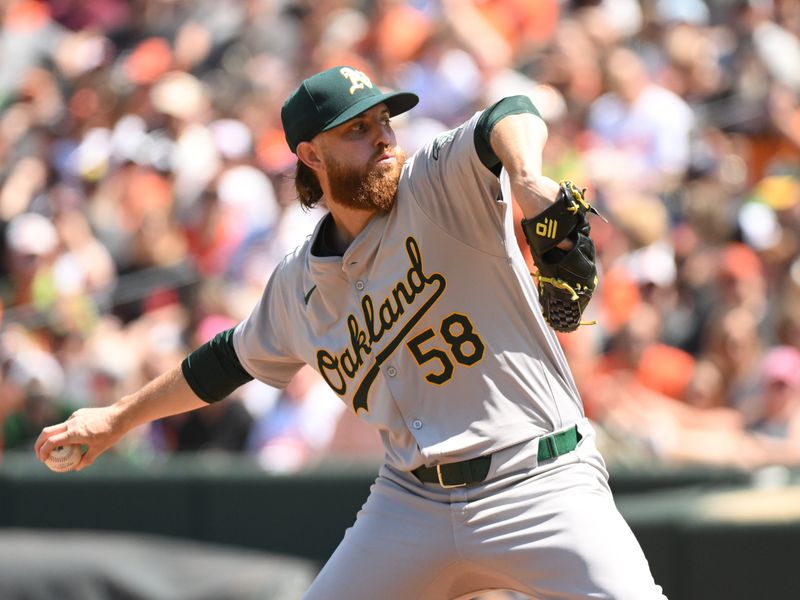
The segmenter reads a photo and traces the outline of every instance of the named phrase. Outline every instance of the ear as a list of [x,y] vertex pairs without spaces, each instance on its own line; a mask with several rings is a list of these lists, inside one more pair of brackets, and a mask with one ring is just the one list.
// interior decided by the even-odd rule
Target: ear
[[316,172],[317,172],[323,169],[324,165],[319,149],[313,144],[307,141],[303,141],[297,146],[296,151],[299,160],[300,160],[310,168]]

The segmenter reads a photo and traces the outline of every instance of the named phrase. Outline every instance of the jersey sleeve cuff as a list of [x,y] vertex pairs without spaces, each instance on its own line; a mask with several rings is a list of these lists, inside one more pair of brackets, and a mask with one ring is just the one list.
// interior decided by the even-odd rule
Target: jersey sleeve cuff
[[498,177],[502,169],[502,164],[492,148],[490,141],[491,132],[496,124],[505,117],[516,114],[528,113],[541,116],[528,96],[517,95],[504,98],[485,110],[480,116],[474,132],[474,141],[477,154],[483,165]]

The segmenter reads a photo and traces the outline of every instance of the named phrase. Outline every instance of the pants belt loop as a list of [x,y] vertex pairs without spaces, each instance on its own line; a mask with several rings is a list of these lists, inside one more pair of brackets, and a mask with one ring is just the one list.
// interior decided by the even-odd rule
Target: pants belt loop
[[546,441],[550,454],[549,458],[552,459],[559,457],[559,451],[553,435],[549,435],[551,436],[545,437]]

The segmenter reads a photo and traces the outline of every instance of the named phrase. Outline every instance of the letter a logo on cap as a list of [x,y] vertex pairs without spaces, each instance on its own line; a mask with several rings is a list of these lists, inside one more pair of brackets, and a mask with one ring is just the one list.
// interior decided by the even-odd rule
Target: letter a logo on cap
[[356,91],[367,87],[371,89],[374,86],[368,76],[359,70],[347,67],[340,69],[340,73],[352,83],[348,92],[352,95]]

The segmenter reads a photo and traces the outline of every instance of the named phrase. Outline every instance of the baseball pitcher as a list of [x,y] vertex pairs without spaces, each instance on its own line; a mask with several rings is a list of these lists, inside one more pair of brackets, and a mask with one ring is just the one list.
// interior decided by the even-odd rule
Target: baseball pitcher
[[[381,433],[386,459],[357,518],[305,597],[311,600],[446,600],[494,589],[516,590],[541,600],[597,598],[643,600],[664,599],[636,540],[615,507],[593,433],[554,331],[570,331],[578,327],[596,284],[589,204],[576,186],[542,177],[541,153],[547,128],[527,96],[504,98],[407,158],[396,142],[390,118],[412,108],[419,99],[412,93],[381,91],[363,72],[341,65],[305,79],[283,105],[282,117],[287,143],[298,159],[296,184],[301,203],[310,207],[323,200],[330,212],[320,220],[312,236],[279,264],[249,317],[189,355],[181,364],[110,407],[78,410],[68,421],[44,429],[35,446],[41,461],[58,445],[83,444],[89,447],[78,468],[86,467],[135,425],[219,401],[252,378],[282,388],[305,363],[314,367],[351,410]],[[513,234],[512,194],[525,212],[523,227],[539,273],[533,281]]]

